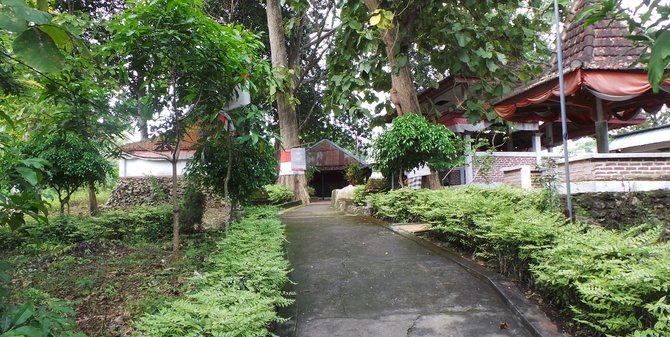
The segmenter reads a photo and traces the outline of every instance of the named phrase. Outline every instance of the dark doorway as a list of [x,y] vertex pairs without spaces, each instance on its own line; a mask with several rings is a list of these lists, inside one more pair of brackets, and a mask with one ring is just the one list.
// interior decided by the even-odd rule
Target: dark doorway
[[340,170],[335,170],[331,171],[325,171],[315,172],[314,177],[310,183],[310,185],[314,188],[316,196],[322,198],[327,198],[331,197],[332,190],[336,189],[340,189],[349,185],[345,178],[344,171]]

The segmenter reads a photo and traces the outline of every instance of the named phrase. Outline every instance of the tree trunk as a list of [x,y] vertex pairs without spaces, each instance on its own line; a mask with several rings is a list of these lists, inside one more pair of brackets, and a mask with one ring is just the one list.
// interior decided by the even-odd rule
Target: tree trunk
[[229,192],[229,183],[231,175],[232,167],[233,156],[232,149],[232,142],[233,140],[232,133],[229,133],[229,136],[227,144],[227,148],[228,160],[226,176],[224,179],[224,200],[225,204],[224,213],[226,208],[230,211],[221,225],[224,230],[228,228],[228,226],[231,222],[233,215],[234,208],[233,203],[230,197]]
[[89,214],[94,215],[98,213],[98,206],[96,192],[95,187],[95,183],[93,182],[89,182],[87,188],[88,186],[89,206]]
[[[392,83],[392,87],[390,93],[390,97],[398,115],[402,115],[411,112],[421,115],[419,103],[413,77],[410,66],[410,62],[408,61],[404,66],[397,68],[397,73],[393,71],[391,75]],[[382,41],[384,42],[387,56],[391,69],[396,69],[397,65],[397,59],[394,53],[394,48],[397,44],[401,44],[399,50],[406,55],[409,44],[407,41],[403,41],[399,35],[399,28],[400,22],[394,22],[395,26],[391,29],[382,31]],[[365,0],[365,3],[370,13],[374,12],[380,5],[380,0]],[[411,23],[406,25],[411,26]]]
[[438,172],[434,171],[431,170],[431,174],[428,176],[427,180],[428,184],[428,188],[432,190],[437,190],[442,188],[442,184]]
[[[171,198],[172,205],[173,211],[173,236],[172,240],[173,250],[173,254],[172,259],[175,261],[179,260],[180,256],[180,238],[179,215],[179,202],[177,190],[178,185],[177,172],[177,164],[179,159],[180,153],[180,148],[181,144],[178,133],[177,142],[172,158],[171,162],[172,166],[172,175]],[[177,123],[177,129],[179,127]]]
[[[266,7],[272,62],[273,67],[280,68],[288,68],[288,57],[285,40],[280,4],[280,0],[267,0]],[[286,86],[277,93],[277,104],[279,120],[280,134],[282,138],[282,145],[283,149],[288,150],[299,145],[298,128],[295,108],[291,103],[291,98],[293,94],[291,86]],[[293,189],[295,198],[305,204],[309,203],[309,196],[306,188],[307,184],[304,174],[292,174],[288,175],[279,175],[278,184],[283,185]],[[290,81],[295,81],[291,77]]]

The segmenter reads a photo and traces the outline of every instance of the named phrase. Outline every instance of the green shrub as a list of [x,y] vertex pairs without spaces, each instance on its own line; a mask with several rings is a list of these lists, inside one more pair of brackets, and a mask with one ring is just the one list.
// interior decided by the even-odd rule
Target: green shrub
[[210,257],[214,271],[195,277],[191,281],[195,290],[185,298],[174,301],[156,313],[147,314],[137,321],[135,325],[138,336],[266,336],[270,334],[268,328],[271,323],[284,321],[276,314],[276,307],[289,305],[291,301],[283,297],[282,288],[288,281],[289,264],[284,255],[283,244],[285,240],[283,226],[276,217],[276,208],[261,207],[247,209],[247,215],[241,222],[232,225],[225,239],[220,242],[216,250]]
[[269,185],[262,186],[267,195],[269,200],[274,204],[279,204],[291,201],[294,199],[294,192],[289,188],[285,186],[281,185],[267,184]]
[[395,221],[426,221],[432,224],[432,230],[438,237],[474,254],[503,273],[537,288],[547,301],[555,304],[567,314],[579,328],[594,336],[670,336],[670,302],[667,296],[670,290],[670,243],[659,240],[659,230],[646,225],[624,232],[582,224],[568,224],[563,216],[556,212],[556,205],[548,200],[551,196],[541,191],[530,192],[506,187],[493,189],[468,187],[445,189],[436,191],[403,189],[381,194],[375,194],[370,197],[377,215]]
[[361,185],[355,187],[353,195],[353,203],[356,205],[362,206],[366,204],[366,198],[367,194],[365,186]]
[[670,243],[657,242],[658,230],[643,226],[623,233],[592,226],[585,225],[579,230],[564,231],[554,242],[553,247],[537,252],[537,261],[532,268],[538,287],[546,293],[550,294],[560,307],[567,308],[576,321],[606,335],[625,336],[670,336],[670,302],[667,297],[670,289]]
[[357,162],[353,162],[346,167],[345,174],[348,182],[353,185],[364,184],[366,179],[366,175],[365,168],[358,163]]
[[162,239],[172,234],[172,208],[168,205],[161,206],[144,206],[133,208],[129,210],[115,210],[102,213],[97,217],[92,218],[93,222],[103,228],[104,239],[139,241],[153,241]]
[[207,200],[205,195],[197,185],[189,183],[186,188],[180,204],[180,208],[179,219],[181,232],[187,234],[196,232],[196,225],[202,224],[202,220],[205,210]]
[[170,235],[172,230],[172,210],[170,206],[165,205],[161,206],[143,206],[125,210],[117,210],[104,212],[94,217],[78,217],[66,215],[54,217],[43,223],[29,222],[15,231],[0,226],[0,249],[7,250],[27,246],[40,246],[48,243],[53,244],[67,244],[94,239],[103,239],[125,241],[153,241],[162,239]]

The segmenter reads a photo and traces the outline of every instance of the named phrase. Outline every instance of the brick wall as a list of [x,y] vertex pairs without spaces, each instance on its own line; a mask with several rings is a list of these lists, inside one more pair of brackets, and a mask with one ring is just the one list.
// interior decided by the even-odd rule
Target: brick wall
[[[588,181],[639,181],[643,180],[652,181],[666,181],[670,180],[670,154],[595,154],[580,158],[570,159],[571,181],[575,182]],[[564,170],[563,165],[559,163],[559,170]]]
[[[502,168],[518,167],[523,165],[527,165],[532,167],[536,167],[536,158],[534,153],[524,152],[501,152],[490,155],[486,153],[477,153],[473,161],[474,183],[503,183],[505,179]],[[487,176],[484,168],[488,165],[488,163],[492,164]]]

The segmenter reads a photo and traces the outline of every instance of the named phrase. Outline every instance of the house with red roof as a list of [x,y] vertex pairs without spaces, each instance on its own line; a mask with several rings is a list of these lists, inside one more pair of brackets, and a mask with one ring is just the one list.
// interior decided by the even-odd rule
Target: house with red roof
[[[172,154],[172,149],[168,148],[161,140],[160,136],[150,139],[146,139],[131,143],[122,146],[122,155],[119,161],[119,177],[169,176],[172,176],[172,165],[170,161]],[[194,129],[187,133],[181,143],[180,155],[177,164],[177,170],[179,176],[183,175],[187,162],[193,157],[200,134]]]

